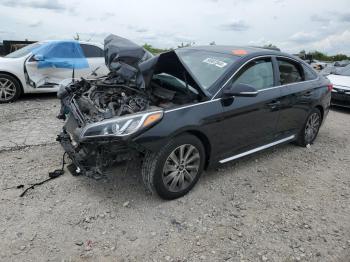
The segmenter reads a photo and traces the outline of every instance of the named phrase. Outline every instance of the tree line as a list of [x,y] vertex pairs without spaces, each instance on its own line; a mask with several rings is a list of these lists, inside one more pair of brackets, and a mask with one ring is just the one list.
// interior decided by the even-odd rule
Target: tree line
[[[315,51],[307,52],[303,50],[299,52],[298,56],[302,57],[303,58],[311,57],[314,59],[324,61],[335,61],[350,60],[350,57],[344,54],[328,55],[325,53],[319,51]],[[168,51],[173,50],[173,48],[165,49],[158,48],[154,47],[151,45],[147,43],[143,45],[144,48],[153,54],[159,54]],[[276,45],[270,44],[268,44],[263,46],[263,48],[278,50],[280,50]],[[176,47],[178,48],[192,46],[196,43],[192,42],[190,43],[180,43],[182,44]],[[215,45],[215,44],[214,40],[213,42],[209,43],[211,45]]]

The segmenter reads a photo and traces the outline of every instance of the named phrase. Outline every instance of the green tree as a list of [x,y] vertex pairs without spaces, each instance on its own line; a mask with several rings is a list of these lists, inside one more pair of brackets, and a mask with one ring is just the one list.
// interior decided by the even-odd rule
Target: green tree
[[152,53],[153,54],[158,54],[169,51],[169,49],[164,49],[156,48],[149,44],[145,43],[143,46],[143,48]]
[[311,55],[313,59],[324,61],[334,61],[349,60],[350,58],[350,57],[344,54],[338,54],[331,56],[328,55],[322,52],[318,51],[312,51],[314,52],[309,52],[308,55]]

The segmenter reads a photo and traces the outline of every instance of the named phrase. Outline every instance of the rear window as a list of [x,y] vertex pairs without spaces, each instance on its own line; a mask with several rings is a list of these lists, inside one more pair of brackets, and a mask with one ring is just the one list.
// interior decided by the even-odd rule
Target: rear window
[[180,59],[190,71],[204,89],[209,89],[228,69],[239,57],[227,54],[212,52],[204,50],[184,49],[178,49],[174,52],[176,52]]
[[313,80],[317,78],[317,76],[316,72],[312,71],[314,70],[305,65],[301,65],[303,66],[304,73],[304,77],[306,81],[311,80]]
[[80,44],[81,47],[85,56],[85,57],[89,58],[98,57],[104,57],[104,51],[100,48],[96,46],[92,45],[84,44]]
[[300,65],[295,62],[283,59],[277,59],[279,68],[280,76],[280,84],[283,85],[300,82],[304,80],[303,79],[301,72]]

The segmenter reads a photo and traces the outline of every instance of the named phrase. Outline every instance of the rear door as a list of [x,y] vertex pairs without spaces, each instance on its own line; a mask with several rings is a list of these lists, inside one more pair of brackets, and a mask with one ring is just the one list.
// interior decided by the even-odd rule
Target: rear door
[[297,134],[302,126],[309,112],[316,94],[315,90],[318,87],[317,76],[313,71],[298,61],[285,57],[277,57],[276,60],[278,67],[278,75],[277,75],[282,94],[281,101],[281,106],[280,117],[277,129],[278,134],[290,133]]
[[86,58],[87,58],[91,71],[91,72],[95,72],[97,76],[102,76],[108,74],[109,71],[105,64],[104,51],[103,49],[97,46],[91,44],[81,43],[80,45]]
[[280,90],[276,85],[274,67],[271,57],[257,58],[247,63],[233,78],[233,79],[225,88],[241,83],[253,86],[258,92],[257,97],[230,97],[228,98],[222,97],[221,100],[223,115],[221,134],[221,148],[224,156],[232,156],[232,154],[240,153],[248,148],[256,147],[274,140],[275,132],[279,114]]

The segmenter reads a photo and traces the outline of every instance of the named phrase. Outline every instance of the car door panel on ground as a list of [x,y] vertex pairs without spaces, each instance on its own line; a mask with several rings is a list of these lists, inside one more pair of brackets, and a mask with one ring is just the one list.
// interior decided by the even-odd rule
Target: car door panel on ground
[[[313,75],[312,72],[308,72],[308,68],[304,67],[299,63],[290,59],[284,58],[277,58],[276,57],[279,71],[278,79],[281,86],[281,103],[280,116],[277,129],[278,134],[282,136],[285,134],[290,133],[297,134],[304,122],[308,114],[317,93],[316,89],[318,88],[317,75]],[[307,89],[304,81],[308,81],[307,84]]]
[[225,88],[239,84],[246,84],[251,86],[258,90],[258,95],[254,97],[235,97],[221,98],[223,112],[222,129],[222,153],[224,158],[241,152],[249,148],[253,148],[273,140],[278,119],[279,113],[279,108],[280,88],[275,88],[274,67],[270,56],[265,58],[258,58],[248,63],[234,76],[232,81]]

